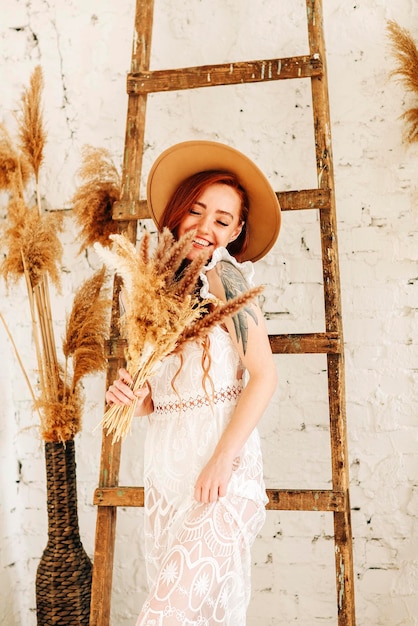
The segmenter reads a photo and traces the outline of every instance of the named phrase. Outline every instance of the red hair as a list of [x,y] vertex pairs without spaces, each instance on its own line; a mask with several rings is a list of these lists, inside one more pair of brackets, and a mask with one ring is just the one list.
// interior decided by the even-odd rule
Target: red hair
[[213,184],[224,184],[229,186],[237,192],[240,200],[240,210],[239,221],[243,223],[242,229],[240,235],[226,247],[232,256],[238,256],[245,251],[247,244],[248,232],[246,223],[249,209],[249,204],[247,194],[235,174],[219,170],[209,170],[207,171],[199,172],[185,179],[178,187],[168,202],[166,206],[161,219],[160,228],[168,227],[175,237],[177,237],[177,231],[179,226],[185,215],[206,189]]

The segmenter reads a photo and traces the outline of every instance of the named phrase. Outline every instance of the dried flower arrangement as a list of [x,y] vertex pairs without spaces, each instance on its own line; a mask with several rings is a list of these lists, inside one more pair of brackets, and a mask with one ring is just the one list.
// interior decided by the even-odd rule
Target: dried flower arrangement
[[[47,442],[63,442],[71,440],[80,429],[83,403],[81,388],[81,380],[84,376],[105,369],[106,361],[104,346],[108,331],[109,302],[105,292],[105,272],[104,268],[83,283],[74,299],[72,311],[67,321],[63,346],[64,366],[59,363],[53,328],[51,305],[49,293],[49,280],[56,288],[60,288],[60,266],[63,249],[58,235],[63,229],[62,212],[47,212],[42,208],[39,180],[40,171],[44,158],[44,149],[46,140],[41,103],[43,80],[42,70],[38,65],[32,73],[29,88],[22,93],[19,122],[19,142],[16,146],[4,127],[0,125],[0,189],[8,193],[7,223],[2,239],[7,252],[0,268],[0,272],[7,283],[25,277],[39,377],[39,395],[35,394],[4,317],[0,316],[10,338],[34,400],[34,405],[39,414],[42,438]],[[34,180],[36,200],[31,204],[25,199],[30,195],[29,185]]]
[[[183,268],[182,263],[191,248],[194,232],[188,232],[176,241],[168,229],[163,229],[153,255],[149,251],[150,235],[145,233],[137,249],[124,235],[112,235],[113,246],[109,251],[96,244],[95,248],[104,261],[123,278],[123,305],[125,309],[121,325],[122,336],[126,339],[128,368],[133,380],[132,390],[138,390],[155,373],[161,360],[168,355],[179,350],[186,342],[203,340],[211,328],[233,314],[262,292],[263,287],[255,287],[224,304],[213,299],[201,299],[195,291],[201,269],[207,261],[207,256],[203,253]],[[106,412],[102,422],[108,433],[113,433],[113,443],[124,437],[129,432],[136,405],[135,401],[129,406],[113,405]]]
[[[388,33],[392,46],[392,51],[398,64],[395,70],[391,72],[391,76],[398,76],[403,83],[407,90],[412,92],[418,99],[418,49],[409,31],[403,28],[393,21],[389,21],[387,27]],[[402,117],[406,120],[407,127],[405,133],[405,138],[408,143],[412,143],[418,140],[418,106],[414,106],[404,112]]]

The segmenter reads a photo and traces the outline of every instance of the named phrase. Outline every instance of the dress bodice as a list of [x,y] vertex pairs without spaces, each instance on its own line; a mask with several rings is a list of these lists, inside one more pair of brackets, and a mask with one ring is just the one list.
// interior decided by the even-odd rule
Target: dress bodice
[[[201,344],[193,342],[186,344],[181,354],[171,355],[163,361],[158,372],[150,381],[154,406],[153,420],[174,413],[189,413],[220,402],[235,404],[243,385],[243,377],[244,371],[237,351],[234,347],[229,334],[217,325],[209,334],[208,339],[209,350],[206,355]],[[207,368],[206,375],[203,367]]]

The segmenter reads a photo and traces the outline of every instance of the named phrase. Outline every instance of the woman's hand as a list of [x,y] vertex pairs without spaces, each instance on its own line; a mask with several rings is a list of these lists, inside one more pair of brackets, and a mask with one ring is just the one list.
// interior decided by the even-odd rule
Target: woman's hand
[[137,399],[137,406],[136,415],[147,415],[153,411],[153,406],[149,384],[145,384],[139,389],[134,391],[128,386],[133,384],[132,378],[126,369],[122,368],[119,371],[119,378],[113,382],[106,391],[105,398],[108,405],[113,405],[113,404],[130,406],[133,400]]
[[195,484],[194,497],[199,502],[205,503],[216,502],[218,498],[226,495],[227,487],[232,474],[234,463],[234,459],[228,454],[214,454],[209,461],[200,474]]

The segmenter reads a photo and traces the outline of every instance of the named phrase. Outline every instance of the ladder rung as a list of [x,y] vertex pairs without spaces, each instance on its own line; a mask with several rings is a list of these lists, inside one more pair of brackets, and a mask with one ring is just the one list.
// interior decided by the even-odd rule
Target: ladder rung
[[[273,353],[278,354],[309,354],[314,353],[337,354],[341,352],[341,340],[338,332],[328,332],[326,333],[284,334],[273,334],[269,335],[270,343]],[[120,337],[117,337],[107,340],[107,359],[125,359],[126,341]]]
[[328,332],[326,333],[314,333],[279,335],[269,335],[270,343],[273,353],[278,354],[297,354],[314,353],[337,354],[342,353],[341,339],[338,332]]
[[329,490],[285,490],[267,489],[267,494],[269,498],[269,502],[266,508],[272,510],[307,511],[324,511],[337,512],[344,511],[347,503],[344,492]]
[[[315,209],[330,210],[330,197],[331,193],[329,189],[309,189],[307,190],[276,192],[282,210],[296,210]],[[122,199],[113,205],[113,212],[112,216],[114,220],[122,221],[144,219],[150,217],[146,200],[137,200],[135,201]]]
[[144,487],[118,486],[114,487],[109,487],[97,488],[94,493],[93,504],[101,506],[112,506],[135,507],[144,507]]
[[[266,508],[270,510],[327,511],[345,511],[346,499],[343,492],[328,490],[294,490],[266,489],[269,501]],[[116,487],[96,488],[94,495],[94,505],[103,506],[128,507],[144,507],[144,487],[138,487],[115,486]]]
[[329,210],[331,205],[331,194],[330,189],[309,189],[307,190],[276,192],[282,210],[297,210],[316,209]]
[[322,75],[323,67],[319,54],[293,57],[209,65],[172,69],[137,72],[128,74],[127,81],[127,93],[131,95],[142,95],[150,93],[181,90],[215,86],[263,82],[275,80],[312,77]]

